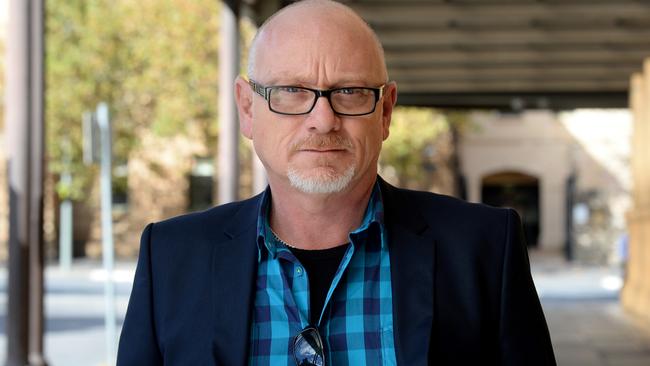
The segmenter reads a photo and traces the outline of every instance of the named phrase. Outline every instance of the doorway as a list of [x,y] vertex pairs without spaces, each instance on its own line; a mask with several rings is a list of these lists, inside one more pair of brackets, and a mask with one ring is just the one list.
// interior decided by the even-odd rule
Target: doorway
[[537,247],[540,230],[539,180],[537,177],[514,171],[505,171],[485,176],[482,180],[481,185],[481,192],[482,202],[489,205],[497,207],[507,207],[515,209],[522,219],[526,241],[529,247]]

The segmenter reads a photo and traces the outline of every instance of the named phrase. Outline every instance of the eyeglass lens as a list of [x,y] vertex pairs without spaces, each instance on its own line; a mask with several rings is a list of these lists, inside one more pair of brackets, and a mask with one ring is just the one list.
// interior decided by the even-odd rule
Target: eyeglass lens
[[[271,109],[280,113],[298,114],[307,113],[312,109],[316,102],[318,95],[312,90],[295,87],[274,87],[270,89],[269,102]],[[362,88],[347,88],[333,91],[329,96],[329,101],[334,111],[338,113],[349,114],[365,114],[370,113],[374,110],[376,102],[375,93],[372,89]]]
[[312,327],[305,328],[294,340],[293,351],[296,365],[301,366],[325,366],[324,355],[324,351],[321,337],[316,328]]

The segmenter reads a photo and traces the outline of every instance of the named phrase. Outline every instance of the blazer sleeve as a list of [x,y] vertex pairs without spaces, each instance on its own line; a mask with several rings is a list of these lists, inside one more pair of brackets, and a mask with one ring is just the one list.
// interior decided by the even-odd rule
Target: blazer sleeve
[[554,354],[548,329],[541,305],[531,276],[529,260],[521,223],[517,212],[509,208],[507,216],[507,233],[503,259],[503,268],[501,285],[500,314],[499,328],[501,364],[505,366],[514,365],[542,366],[556,365]]
[[151,240],[153,224],[149,224],[145,229],[141,238],[140,251],[135,274],[134,282],[120,338],[117,359],[117,366],[144,366],[163,365],[162,358],[156,335],[156,328],[153,309],[153,294],[151,252]]

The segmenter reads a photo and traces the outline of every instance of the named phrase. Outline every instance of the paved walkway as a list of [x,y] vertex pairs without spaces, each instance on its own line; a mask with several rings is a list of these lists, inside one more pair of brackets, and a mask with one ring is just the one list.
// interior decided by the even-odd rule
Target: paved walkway
[[533,274],[543,305],[549,326],[558,364],[562,366],[650,366],[650,323],[629,314],[622,309],[619,302],[618,295],[622,283],[619,270],[615,268],[590,267],[569,265],[558,259],[540,257],[533,254],[532,263]]
[[[547,318],[559,366],[650,366],[650,324],[623,312],[618,302],[618,294],[621,284],[620,273],[616,269],[568,265],[558,259],[550,258],[532,253],[533,273]],[[102,273],[98,263],[77,262],[72,271],[63,271],[55,267],[48,267],[46,274],[47,293],[45,298],[46,312],[46,356],[51,366],[106,366],[103,325],[103,300]],[[119,263],[117,267],[117,294],[116,305],[118,321],[122,321],[128,298],[134,263]],[[5,363],[6,341],[4,328],[6,321],[6,269],[0,266],[0,364]]]
[[647,330],[641,329],[627,314],[623,313],[617,301],[613,300],[578,300],[576,301],[544,301],[543,305],[546,312],[558,364],[564,366],[576,366],[580,365],[601,366],[615,365],[620,366],[650,366],[650,337]]

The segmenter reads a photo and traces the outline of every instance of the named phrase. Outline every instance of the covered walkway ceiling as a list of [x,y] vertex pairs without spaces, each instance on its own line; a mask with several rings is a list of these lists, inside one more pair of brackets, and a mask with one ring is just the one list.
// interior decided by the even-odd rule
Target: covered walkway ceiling
[[[630,75],[641,70],[644,57],[650,56],[650,0],[339,0],[358,11],[377,32],[385,48],[390,77],[399,84],[399,104],[443,107],[502,108],[509,109],[538,108],[562,109],[580,107],[626,107]],[[292,1],[278,1],[279,7]]]

